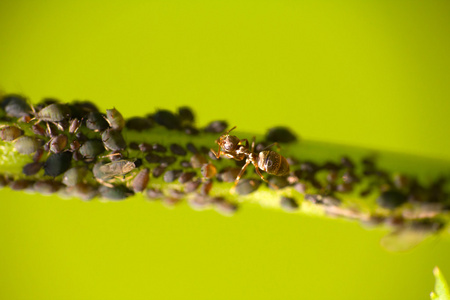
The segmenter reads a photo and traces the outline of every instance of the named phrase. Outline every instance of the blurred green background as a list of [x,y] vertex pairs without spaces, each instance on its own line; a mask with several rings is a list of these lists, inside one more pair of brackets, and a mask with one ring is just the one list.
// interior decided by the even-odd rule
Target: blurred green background
[[[55,97],[65,101],[91,99],[104,109],[115,106],[126,116],[140,115],[158,108],[174,109],[182,105],[191,105],[196,111],[199,126],[216,119],[226,119],[243,131],[262,133],[271,126],[283,124],[291,127],[304,138],[450,159],[449,119],[450,103],[450,2],[443,1],[192,1],[20,1],[2,0],[0,4],[0,88],[6,92],[22,93],[36,102],[43,97]],[[64,201],[59,198],[11,192],[6,189],[0,191],[0,299],[426,299],[433,286],[432,268],[438,264],[445,275],[450,276],[450,239],[445,236],[427,242],[404,254],[387,253],[379,245],[382,230],[369,231],[352,222],[297,216],[255,208],[243,210],[230,219],[211,211],[193,212],[185,204],[172,210],[138,197],[119,203]]]

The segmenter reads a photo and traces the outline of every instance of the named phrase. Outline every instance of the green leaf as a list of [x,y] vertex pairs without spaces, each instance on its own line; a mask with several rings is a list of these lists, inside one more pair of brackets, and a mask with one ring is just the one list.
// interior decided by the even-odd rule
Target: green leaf
[[438,267],[436,266],[433,271],[436,280],[435,285],[435,291],[431,292],[430,296],[432,300],[448,300],[450,299],[450,295],[448,285],[443,275]]

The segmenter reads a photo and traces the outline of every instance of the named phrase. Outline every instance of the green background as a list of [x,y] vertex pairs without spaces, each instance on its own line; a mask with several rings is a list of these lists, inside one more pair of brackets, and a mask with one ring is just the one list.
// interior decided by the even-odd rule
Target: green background
[[[162,108],[172,109],[188,104],[196,110],[199,126],[216,119],[226,119],[243,131],[262,133],[269,127],[282,124],[292,127],[303,138],[450,159],[449,119],[450,103],[450,3],[446,1],[130,1],[4,1],[0,1],[0,87],[3,91],[22,93],[36,102],[43,97],[55,97],[65,101],[91,99],[104,109],[115,106],[127,117]],[[0,192],[0,299],[426,299],[433,286],[432,267],[439,265],[444,274],[450,277],[450,241],[447,235],[427,242],[404,254],[387,253],[379,245],[382,230],[369,231],[352,222],[297,216],[254,208],[243,210],[230,219],[211,211],[196,212],[183,205],[172,210],[138,197],[121,203],[85,202],[13,192],[5,189]]]

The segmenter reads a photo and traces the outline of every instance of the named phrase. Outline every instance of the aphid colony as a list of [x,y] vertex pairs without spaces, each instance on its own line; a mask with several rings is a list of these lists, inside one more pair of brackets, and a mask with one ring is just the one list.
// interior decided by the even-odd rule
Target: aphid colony
[[[282,154],[284,150],[272,150],[271,146],[284,146],[297,141],[296,137],[288,128],[278,127],[270,129],[263,141],[251,143],[232,134],[226,121],[214,121],[201,130],[194,126],[194,113],[187,107],[181,107],[176,114],[166,110],[159,110],[145,117],[133,117],[125,120],[117,109],[111,109],[102,114],[93,103],[84,101],[62,104],[52,99],[46,99],[33,108],[22,96],[10,95],[4,97],[1,102],[0,119],[10,124],[0,128],[0,137],[4,142],[13,143],[17,152],[32,157],[32,161],[23,167],[23,176],[16,177],[6,174],[0,175],[0,186],[8,185],[15,190],[32,189],[45,194],[58,192],[88,200],[97,197],[115,200],[123,199],[135,193],[143,193],[150,199],[161,199],[167,206],[173,206],[185,197],[194,209],[212,207],[227,215],[234,213],[238,207],[224,198],[211,195],[212,187],[219,182],[234,183],[232,191],[240,195],[247,195],[257,191],[265,181],[269,188],[280,191],[278,206],[287,211],[296,211],[303,205],[320,205],[328,215],[358,219],[367,224],[385,224],[402,231],[420,227],[421,232],[440,230],[443,226],[442,215],[447,213],[450,206],[449,194],[445,187],[448,183],[448,179],[440,179],[426,187],[414,178],[400,174],[391,174],[377,168],[375,159],[369,157],[358,163],[344,156],[340,161],[327,161],[320,163],[305,160],[301,161]],[[177,143],[151,143],[128,141],[123,136],[128,131],[150,132],[156,126],[180,132],[188,136],[205,135],[211,140],[208,147],[189,142],[184,145]],[[343,204],[344,195],[354,195],[376,204],[377,209],[360,209]],[[254,165],[255,172],[245,172],[250,163]],[[210,149],[214,140],[219,147],[217,151]],[[167,183],[162,190],[161,184],[152,185],[157,180]]]

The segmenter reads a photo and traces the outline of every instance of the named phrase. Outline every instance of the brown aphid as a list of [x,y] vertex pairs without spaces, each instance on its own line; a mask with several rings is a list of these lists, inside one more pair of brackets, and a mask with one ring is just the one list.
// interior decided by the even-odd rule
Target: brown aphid
[[41,169],[43,165],[43,163],[36,162],[32,162],[25,165],[22,170],[22,173],[27,176],[31,176],[37,174]]
[[152,172],[152,176],[155,178],[157,178],[161,176],[165,171],[167,167],[163,165],[158,165],[160,166],[155,167]]
[[42,126],[38,124],[34,124],[33,126],[32,124],[31,130],[32,130],[34,134],[42,136],[45,136],[46,135],[46,131]]
[[210,180],[208,180],[204,182],[200,188],[200,193],[203,195],[208,195],[210,191],[212,188],[213,182]]
[[15,140],[15,149],[21,154],[31,154],[35,152],[39,149],[39,141],[36,139],[32,137],[26,136],[22,136]]
[[69,133],[71,133],[73,134],[77,132],[81,125],[82,124],[80,120],[76,118],[75,118],[70,121],[69,129]]
[[190,162],[193,168],[201,168],[203,165],[204,164],[208,163],[207,162],[206,158],[201,154],[197,153],[190,158]]
[[208,164],[204,164],[201,169],[201,173],[204,178],[213,178],[215,177],[217,173],[217,169],[213,164],[209,163]]
[[38,148],[34,154],[33,156],[33,160],[34,162],[38,162],[42,157],[44,153],[44,149],[40,148]]
[[160,198],[164,196],[163,192],[159,189],[155,188],[148,188],[146,191],[146,196],[151,200],[159,199]]
[[149,177],[150,171],[148,168],[144,168],[137,174],[133,180],[132,185],[132,187],[135,193],[140,192],[142,192],[147,186],[149,181]]
[[[264,177],[259,170],[260,169],[270,174],[277,176],[283,176],[289,174],[290,168],[286,158],[274,151],[269,150],[265,150],[258,153],[254,152],[255,144],[255,137],[253,140],[251,150],[249,150],[249,144],[247,139],[240,139],[237,137],[228,134],[237,127],[234,127],[229,130],[217,140],[215,142],[219,145],[219,149],[217,153],[210,149],[218,159],[222,155],[242,162],[245,158],[245,163],[235,181],[234,187],[235,187],[249,164],[251,163],[255,166],[255,170],[264,182],[270,183]],[[265,148],[269,148],[273,145],[270,145]]]
[[59,134],[59,135],[53,138],[49,141],[49,148],[50,152],[57,153],[59,153],[64,150],[67,145],[68,141],[68,140],[67,136],[63,134]]
[[196,176],[196,172],[192,172],[194,171],[190,172],[183,172],[179,178],[178,177],[179,182],[183,184],[190,181],[192,179]]
[[225,216],[233,216],[236,212],[238,208],[238,206],[236,204],[228,202],[225,199],[217,197],[215,198],[213,198],[212,201],[214,203],[214,207],[216,211]]
[[35,181],[23,179],[19,179],[11,182],[10,185],[9,185],[11,189],[16,191],[23,190],[24,190],[32,186],[34,182]]
[[224,182],[234,182],[236,179],[240,171],[240,169],[238,168],[228,167],[218,174],[218,178]]
[[10,142],[16,139],[22,135],[23,135],[23,131],[19,128],[14,126],[6,126],[2,128],[1,129],[0,134],[0,138],[4,141]]
[[197,190],[201,183],[201,180],[199,179],[191,181],[190,181],[184,184],[185,191],[186,193],[190,193],[196,190]]

